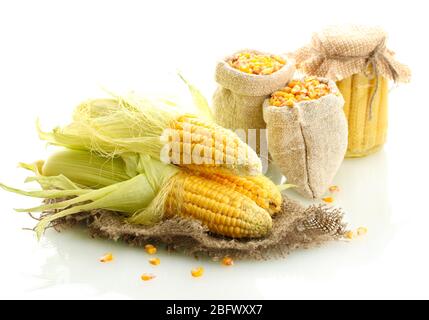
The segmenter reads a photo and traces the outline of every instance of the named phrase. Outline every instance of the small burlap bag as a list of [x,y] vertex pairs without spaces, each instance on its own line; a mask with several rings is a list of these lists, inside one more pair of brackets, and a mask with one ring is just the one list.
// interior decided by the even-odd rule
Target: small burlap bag
[[356,25],[347,25],[345,26],[333,26],[326,28],[320,32],[314,34],[310,44],[296,51],[293,55],[296,61],[298,69],[308,75],[323,77],[336,81],[349,77],[354,74],[367,72],[369,66],[371,65],[374,74],[383,76],[396,82],[406,82],[410,80],[411,72],[408,67],[396,61],[394,52],[386,48],[387,34],[382,28]]
[[[220,125],[234,131],[238,129],[243,130],[247,134],[249,129],[256,129],[256,145],[252,146],[250,141],[247,142],[260,154],[260,146],[266,145],[265,136],[260,130],[265,128],[265,123],[262,116],[262,105],[264,101],[272,92],[281,88],[292,78],[295,70],[293,59],[285,57],[286,63],[280,70],[269,75],[258,75],[248,74],[235,69],[228,64],[232,56],[229,56],[217,63],[216,69],[215,78],[219,86],[214,95],[213,102],[215,121]],[[236,53],[243,52],[251,52],[262,54],[263,52],[252,50],[242,50]]]
[[332,240],[343,239],[346,231],[346,226],[343,221],[343,214],[341,210],[322,206],[312,206],[305,208],[290,199],[284,198],[282,211],[274,217],[272,231],[266,238],[249,240],[234,240],[213,235],[197,220],[178,218],[165,220],[152,227],[128,224],[118,213],[102,210],[96,210],[71,216],[55,221],[53,226],[58,230],[78,225],[83,225],[87,227],[91,235],[99,237],[111,239],[115,241],[123,241],[135,246],[143,246],[148,243],[165,244],[170,250],[179,250],[189,254],[207,256],[218,258],[228,256],[244,259],[263,259],[286,256],[290,251],[299,248],[308,248]]
[[265,121],[267,125],[268,141],[268,146],[270,154],[276,164],[287,178],[287,182],[297,186],[296,190],[303,195],[310,198],[321,198],[329,187],[343,160],[347,147],[348,134],[347,129],[347,122],[343,110],[344,101],[334,82],[320,77],[320,81],[328,84],[331,93],[316,100],[303,101],[295,104],[293,108],[270,106],[269,99],[265,100],[263,107]]

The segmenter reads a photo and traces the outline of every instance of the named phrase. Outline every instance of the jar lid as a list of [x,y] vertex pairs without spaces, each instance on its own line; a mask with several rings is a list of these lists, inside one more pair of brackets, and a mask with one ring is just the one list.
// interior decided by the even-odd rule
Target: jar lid
[[396,61],[394,52],[386,48],[387,35],[383,28],[357,25],[346,25],[344,26],[330,26],[313,35],[312,40],[310,44],[296,51],[293,56],[296,60],[298,69],[309,75],[329,78],[335,81],[341,80],[357,73],[363,72],[367,72],[371,65],[373,72],[398,82],[409,82],[411,75],[410,69],[406,66]]

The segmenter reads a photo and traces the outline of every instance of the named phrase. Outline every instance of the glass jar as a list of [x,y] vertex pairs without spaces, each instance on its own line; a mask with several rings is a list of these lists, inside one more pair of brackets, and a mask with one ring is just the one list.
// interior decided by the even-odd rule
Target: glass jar
[[349,130],[348,147],[346,157],[350,158],[357,157],[363,157],[378,151],[385,145],[388,123],[388,91],[389,81],[385,77],[379,76],[373,76],[362,73],[357,73],[336,83],[343,96],[345,101],[344,109],[348,122]]

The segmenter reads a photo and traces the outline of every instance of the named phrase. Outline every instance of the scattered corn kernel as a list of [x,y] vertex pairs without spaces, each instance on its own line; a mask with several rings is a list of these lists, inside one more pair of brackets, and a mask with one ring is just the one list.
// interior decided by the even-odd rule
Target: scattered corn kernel
[[149,274],[145,273],[141,275],[141,280],[144,281],[149,281],[155,278],[156,278],[156,276],[152,274]]
[[160,265],[160,261],[161,262],[159,258],[153,258],[149,260],[149,262],[150,264],[155,266]]
[[366,235],[368,231],[367,228],[363,227],[359,227],[357,230],[357,235],[359,236]]
[[308,77],[302,81],[298,80],[294,80],[290,81],[288,85],[284,88],[278,91],[274,92],[271,96],[270,101],[270,105],[275,106],[282,107],[284,106],[293,107],[296,103],[301,101],[316,100],[332,92],[331,91],[328,85],[312,77]]
[[329,187],[329,191],[332,193],[341,191],[339,190],[341,189],[337,186],[333,186]]
[[203,267],[198,267],[191,270],[191,275],[194,277],[200,277],[204,274],[204,270]]
[[100,262],[105,263],[113,261],[114,258],[112,253],[107,253],[107,254],[100,258]]
[[232,266],[234,263],[233,259],[230,257],[227,256],[222,259],[222,264],[225,266]]
[[269,75],[277,71],[283,67],[286,63],[285,59],[278,55],[258,54],[250,52],[242,52],[234,55],[230,61],[228,61],[229,65],[234,68],[243,72],[251,74],[260,75]]
[[150,244],[149,244],[145,246],[145,250],[148,254],[152,255],[157,253],[157,248],[154,246]]
[[333,203],[334,202],[334,198],[332,197],[326,197],[322,199],[324,202],[329,203]]
[[350,240],[354,238],[354,233],[353,231],[349,231],[345,233],[345,237],[348,239],[350,239]]

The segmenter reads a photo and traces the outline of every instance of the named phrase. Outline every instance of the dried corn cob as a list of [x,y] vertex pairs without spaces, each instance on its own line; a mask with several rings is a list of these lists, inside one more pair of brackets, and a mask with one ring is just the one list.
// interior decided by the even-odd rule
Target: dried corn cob
[[252,176],[242,176],[234,175],[225,170],[220,170],[216,168],[206,168],[202,171],[201,166],[193,165],[187,168],[203,177],[204,177],[225,185],[255,201],[257,205],[266,210],[272,215],[273,215],[281,211],[282,197],[280,191],[274,183],[268,178],[262,175]]
[[230,187],[198,175],[182,172],[173,177],[173,181],[171,191],[168,196],[165,208],[167,216],[179,215],[185,217],[190,217],[201,221],[208,229],[214,233],[235,238],[256,238],[264,236],[271,230],[272,224],[271,218],[267,211],[258,206],[255,202],[241,193],[230,188]]

